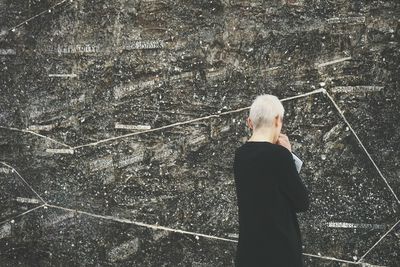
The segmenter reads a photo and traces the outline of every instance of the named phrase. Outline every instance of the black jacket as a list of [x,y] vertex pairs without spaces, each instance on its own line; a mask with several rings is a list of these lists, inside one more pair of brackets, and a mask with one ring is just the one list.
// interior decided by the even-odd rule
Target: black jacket
[[235,262],[237,267],[251,267],[255,266],[272,267],[303,267],[302,242],[296,212],[306,211],[309,207],[309,192],[303,183],[297,171],[291,152],[283,146],[264,141],[258,142],[249,141],[235,150],[234,167],[234,173],[239,215],[239,242],[238,242]]

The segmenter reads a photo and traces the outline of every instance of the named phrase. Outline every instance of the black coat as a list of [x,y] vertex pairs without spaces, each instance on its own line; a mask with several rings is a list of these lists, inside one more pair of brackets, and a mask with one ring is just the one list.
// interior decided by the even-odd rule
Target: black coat
[[282,146],[265,141],[261,142],[248,141],[235,150],[234,173],[239,215],[239,242],[238,242],[235,262],[237,267],[251,267],[255,266],[270,267],[303,267],[302,241],[296,213],[306,211],[309,207],[309,192],[303,183],[297,171],[292,154],[289,150]]

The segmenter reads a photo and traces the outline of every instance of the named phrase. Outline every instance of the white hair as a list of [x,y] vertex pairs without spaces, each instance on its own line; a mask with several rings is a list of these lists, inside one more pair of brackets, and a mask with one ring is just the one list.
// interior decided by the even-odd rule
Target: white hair
[[250,108],[250,112],[249,116],[253,124],[254,128],[256,128],[264,126],[268,127],[273,125],[274,118],[278,115],[280,115],[282,119],[284,115],[284,108],[280,100],[276,96],[269,94],[264,94],[256,97],[252,104]]

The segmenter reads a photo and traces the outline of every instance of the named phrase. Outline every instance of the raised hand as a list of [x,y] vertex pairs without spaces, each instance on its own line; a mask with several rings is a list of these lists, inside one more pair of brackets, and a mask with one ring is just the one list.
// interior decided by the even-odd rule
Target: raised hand
[[285,134],[280,133],[277,141],[277,144],[280,145],[284,146],[286,148],[291,152],[291,145],[289,141],[288,136]]

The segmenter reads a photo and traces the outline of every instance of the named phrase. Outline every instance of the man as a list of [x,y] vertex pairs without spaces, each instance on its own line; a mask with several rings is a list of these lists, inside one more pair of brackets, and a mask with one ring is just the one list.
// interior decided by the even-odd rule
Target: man
[[257,97],[250,108],[250,114],[246,121],[248,127],[252,129],[252,136],[248,141],[236,149],[234,163],[234,173],[239,215],[239,238],[235,261],[235,265],[239,267],[251,267],[255,266],[270,267],[303,267],[302,241],[296,213],[308,210],[309,206],[309,192],[303,183],[298,173],[302,164],[301,160],[291,152],[291,147],[288,137],[281,133],[284,111],[283,105],[275,95],[264,94]]

